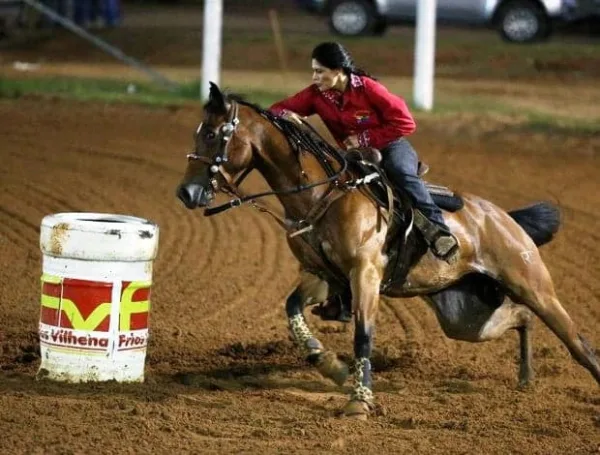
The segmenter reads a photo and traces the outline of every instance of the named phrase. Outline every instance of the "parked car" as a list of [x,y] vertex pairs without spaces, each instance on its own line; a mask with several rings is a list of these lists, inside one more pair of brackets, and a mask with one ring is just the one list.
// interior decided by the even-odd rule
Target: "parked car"
[[[503,39],[513,42],[529,42],[549,38],[555,23],[575,21],[598,13],[598,0],[437,0],[437,18],[440,23],[464,24],[496,27]],[[416,18],[416,6],[419,0],[296,0],[297,5],[309,12],[327,16],[330,28],[334,33],[348,36],[383,34],[388,25],[414,22]]]

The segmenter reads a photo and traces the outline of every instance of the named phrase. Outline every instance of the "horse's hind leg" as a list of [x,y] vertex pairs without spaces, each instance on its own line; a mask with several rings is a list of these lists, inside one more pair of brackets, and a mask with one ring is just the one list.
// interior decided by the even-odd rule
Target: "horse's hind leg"
[[520,343],[519,386],[526,386],[533,379],[532,360],[532,353],[530,343],[530,330],[533,313],[524,305],[516,304],[505,297],[505,292],[497,288],[495,284],[491,284],[490,279],[483,276],[473,275],[464,279],[448,288],[440,292],[422,297],[434,310],[441,327],[447,337],[458,340],[472,342],[483,342],[497,339],[504,335],[508,330],[514,329],[518,331]]
[[600,385],[600,364],[593,350],[578,331],[574,323],[560,303],[555,293],[554,287],[549,273],[538,252],[535,248],[522,255],[521,267],[515,265],[502,272],[501,278],[512,294],[511,296],[514,300],[527,306],[561,339],[575,360],[587,369]]
[[301,283],[292,293],[288,298],[286,302],[286,310],[290,330],[296,344],[305,353],[307,361],[316,366],[319,371],[326,377],[332,380],[339,385],[343,385],[348,375],[348,368],[343,362],[339,360],[334,352],[326,351],[320,341],[313,335],[304,318],[303,311],[307,299],[311,297],[306,294],[308,288]]
[[488,341],[500,338],[507,330],[516,329],[519,335],[519,350],[520,354],[519,361],[519,387],[525,387],[529,385],[534,376],[534,372],[532,366],[532,351],[530,341],[530,333],[532,322],[532,312],[526,307],[506,300],[492,315],[484,325],[479,333],[479,341]]
[[520,326],[517,330],[519,335],[520,352],[519,375],[519,387],[527,387],[534,378],[535,374],[532,365],[531,330],[531,324]]

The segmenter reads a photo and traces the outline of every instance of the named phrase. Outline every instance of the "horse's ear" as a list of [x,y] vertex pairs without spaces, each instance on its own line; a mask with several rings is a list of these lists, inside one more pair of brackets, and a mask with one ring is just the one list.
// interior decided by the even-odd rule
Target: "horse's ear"
[[209,103],[215,112],[223,113],[227,113],[227,108],[225,98],[223,94],[219,88],[218,85],[211,81],[209,84]]
[[219,95],[220,94],[221,94],[220,90],[217,84],[211,81],[209,81],[209,97],[211,97],[211,98]]

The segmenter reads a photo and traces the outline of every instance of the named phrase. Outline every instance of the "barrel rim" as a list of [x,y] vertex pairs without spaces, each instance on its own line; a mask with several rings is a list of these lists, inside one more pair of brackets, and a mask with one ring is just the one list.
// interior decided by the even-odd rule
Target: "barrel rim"
[[145,229],[158,230],[157,224],[147,219],[131,215],[126,215],[114,213],[94,212],[63,212],[45,216],[41,223],[42,228],[47,228],[52,229],[58,226],[71,231],[75,230],[91,232],[103,232],[107,230],[115,229],[123,231]]

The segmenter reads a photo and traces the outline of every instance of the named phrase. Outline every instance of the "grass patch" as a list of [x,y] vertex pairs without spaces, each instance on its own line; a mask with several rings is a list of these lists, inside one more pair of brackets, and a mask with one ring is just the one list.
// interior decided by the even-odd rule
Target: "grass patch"
[[17,98],[23,95],[32,94],[42,94],[57,95],[85,101],[90,100],[117,101],[139,101],[152,104],[162,102],[181,101],[186,99],[187,93],[183,90],[171,93],[165,91],[152,85],[140,84],[131,84],[127,82],[107,79],[96,79],[61,77],[9,79],[4,78],[0,80],[0,96],[4,98]]
[[[31,94],[40,95],[50,95],[83,101],[128,102],[152,105],[159,105],[178,104],[186,102],[200,101],[200,85],[198,81],[180,85],[178,89],[170,91],[149,83],[130,82],[111,79],[98,79],[67,77],[42,77],[20,79],[0,78],[0,98],[12,99]],[[266,106],[285,96],[285,94],[262,91],[255,91],[244,94],[252,101]]]
[[[600,124],[597,118],[582,119],[569,116],[568,113],[552,114],[539,111],[535,107],[525,108],[519,105],[515,105],[501,97],[496,97],[488,95],[474,95],[458,97],[454,96],[443,95],[437,97],[434,112],[416,114],[424,117],[428,116],[432,118],[457,114],[471,114],[483,116],[498,115],[518,119],[518,128],[534,133],[586,136],[600,136]],[[411,109],[416,113],[416,107],[411,104]]]
[[527,121],[523,128],[533,132],[538,132],[546,134],[575,135],[583,135],[592,137],[600,137],[600,124],[596,121],[590,121],[576,120],[565,118],[559,118],[537,113],[529,113]]
[[[517,115],[517,109],[509,104],[498,100],[492,97],[476,95],[477,96],[464,96],[459,98],[452,96],[439,96],[436,100],[433,115],[440,115],[460,113],[487,114],[490,113],[509,115]],[[413,111],[417,111],[413,103],[410,103]],[[522,114],[522,110],[518,111]]]
[[[70,77],[30,77],[22,79],[14,78],[0,78],[0,98],[13,99],[29,94],[55,96],[83,101],[95,101],[133,103],[151,105],[173,105],[191,102],[200,102],[200,81],[182,84],[175,91],[169,91],[153,84],[142,82],[132,82],[110,79],[97,79]],[[568,117],[541,113],[533,109],[525,109],[489,95],[475,95],[467,96],[443,95],[437,97],[434,111],[429,113],[418,112],[413,105],[413,111],[417,117],[436,118],[457,114],[494,115],[509,116],[520,119],[519,127],[532,132],[586,135],[596,136],[600,134],[600,128],[596,120],[579,120]],[[285,97],[286,93],[264,90],[249,90],[239,92],[250,101],[266,107],[276,101]]]

